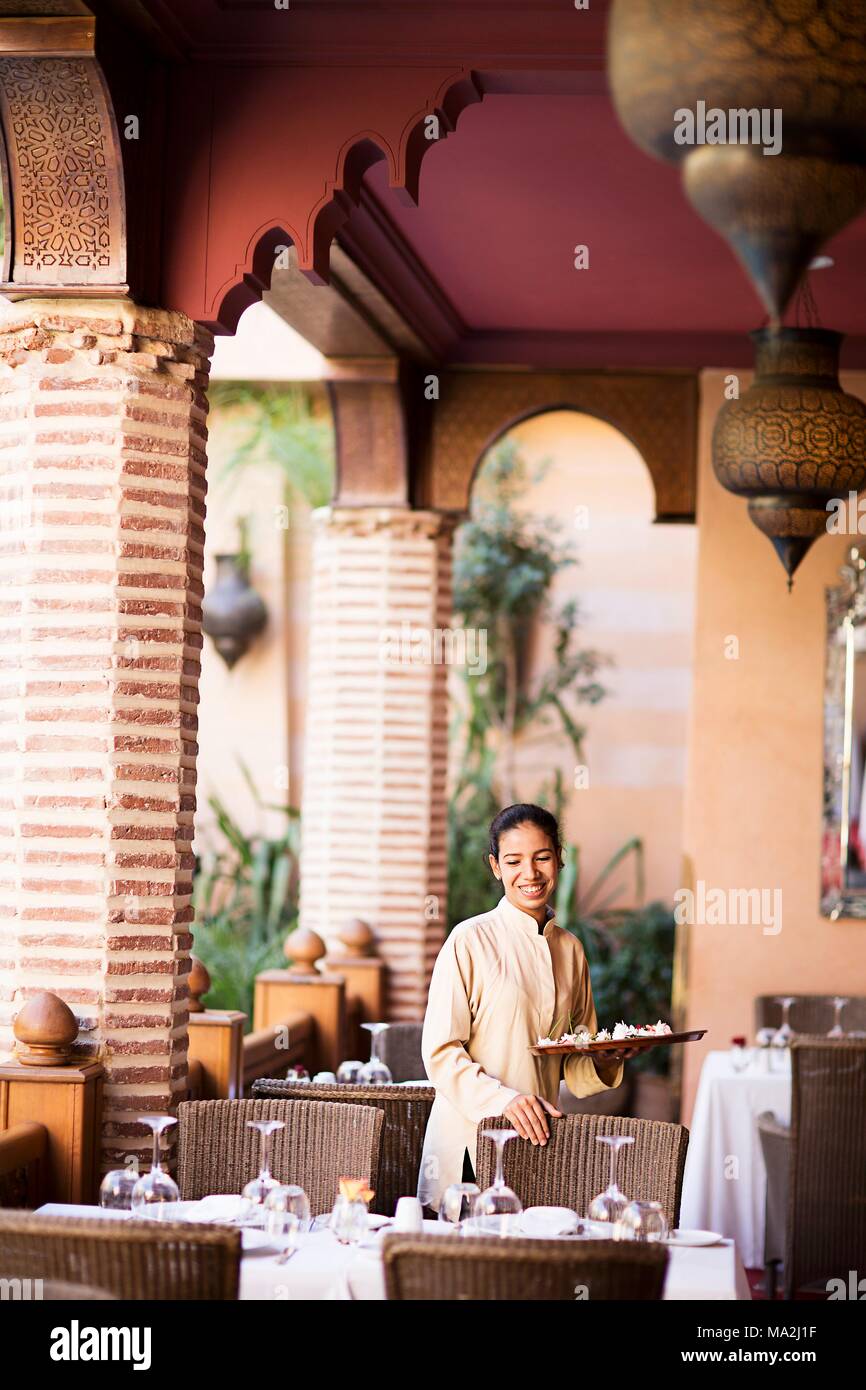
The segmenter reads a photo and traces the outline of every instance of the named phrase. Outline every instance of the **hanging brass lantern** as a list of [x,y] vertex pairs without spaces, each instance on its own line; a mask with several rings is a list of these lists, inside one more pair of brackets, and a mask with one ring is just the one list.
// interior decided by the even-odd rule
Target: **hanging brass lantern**
[[778,321],[816,250],[866,207],[866,5],[860,0],[635,0],[614,0],[609,24],[608,74],[615,107],[626,132],[644,151],[681,166],[685,192],[698,213],[728,241],[748,273],[772,320]]
[[866,404],[842,390],[837,374],[842,334],[818,328],[763,328],[750,334],[756,349],[756,368],[753,382],[740,398],[725,402],[717,415],[712,442],[713,466],[718,480],[732,493],[748,498],[749,518],[772,541],[790,580],[815,539],[827,531],[830,499],[842,499],[866,486]]

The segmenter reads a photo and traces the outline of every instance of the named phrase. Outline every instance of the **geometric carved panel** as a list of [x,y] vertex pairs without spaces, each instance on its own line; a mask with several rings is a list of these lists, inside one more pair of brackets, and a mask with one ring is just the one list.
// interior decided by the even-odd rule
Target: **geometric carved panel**
[[0,55],[0,113],[6,145],[8,182],[11,193],[11,282],[21,287],[103,286],[120,289],[126,277],[124,189],[117,131],[102,74],[96,59],[88,57],[42,57]]
[[428,465],[418,498],[419,505],[435,509],[463,512],[468,508],[473,475],[486,450],[511,427],[532,415],[559,409],[571,409],[606,420],[632,441],[642,456],[654,483],[657,520],[693,520],[695,515],[698,378],[694,372],[568,372],[451,371],[440,374],[440,399],[435,405]]

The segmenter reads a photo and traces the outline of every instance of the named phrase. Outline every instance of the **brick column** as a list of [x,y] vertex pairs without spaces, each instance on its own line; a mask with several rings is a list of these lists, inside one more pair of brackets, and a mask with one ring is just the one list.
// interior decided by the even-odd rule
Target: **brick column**
[[388,964],[387,1018],[405,1021],[423,1016],[430,972],[445,932],[446,872],[447,666],[438,642],[429,661],[425,659],[425,641],[451,627],[451,521],[437,513],[399,508],[337,508],[315,513],[301,858],[301,925],[315,930],[331,945],[350,919],[360,917],[374,928],[379,954]]
[[200,664],[207,374],[213,338],[182,315],[138,307],[125,300],[24,301],[0,325],[0,574],[3,633],[0,658],[0,1056],[11,1047],[11,1020],[32,992],[49,988],[67,1001],[80,1021],[77,1054],[106,1063],[102,1162],[109,1165],[130,1151],[149,1151],[135,1113],[170,1109],[184,1093],[187,1069],[187,1015],[198,684]]

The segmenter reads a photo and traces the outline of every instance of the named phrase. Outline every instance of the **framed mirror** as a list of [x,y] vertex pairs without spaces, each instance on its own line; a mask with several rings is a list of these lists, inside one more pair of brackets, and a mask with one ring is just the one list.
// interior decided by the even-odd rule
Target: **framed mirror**
[[821,866],[821,912],[831,918],[866,918],[866,686],[866,555],[854,546],[841,570],[842,584],[826,589],[827,629],[824,710],[824,779]]

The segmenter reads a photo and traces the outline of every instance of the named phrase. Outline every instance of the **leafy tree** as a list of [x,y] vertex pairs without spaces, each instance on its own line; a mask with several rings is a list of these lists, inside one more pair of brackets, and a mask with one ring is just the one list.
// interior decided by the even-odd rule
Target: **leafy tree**
[[[499,808],[518,800],[515,778],[516,748],[557,735],[566,741],[577,765],[583,761],[584,726],[579,721],[577,705],[598,703],[606,692],[595,676],[607,659],[578,643],[579,610],[573,601],[555,608],[551,592],[558,574],[578,561],[572,547],[562,539],[560,523],[553,517],[537,518],[519,513],[514,503],[550,466],[545,460],[532,472],[514,440],[507,438],[490,452],[476,483],[470,520],[458,532],[455,549],[454,612],[465,627],[486,634],[487,666],[477,674],[466,673],[452,733],[459,773],[449,809],[449,917],[452,924],[478,911],[478,904],[490,895],[489,872],[485,866],[488,824]],[[552,661],[534,682],[528,678],[531,637],[543,622],[552,626],[554,635]],[[549,784],[533,793],[560,814],[566,798],[559,770]]]

